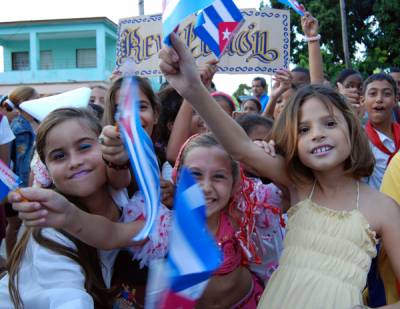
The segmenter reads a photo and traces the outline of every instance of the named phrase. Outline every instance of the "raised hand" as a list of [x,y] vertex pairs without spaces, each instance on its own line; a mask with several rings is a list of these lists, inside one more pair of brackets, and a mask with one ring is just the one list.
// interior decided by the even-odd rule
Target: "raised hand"
[[160,63],[160,69],[171,86],[177,90],[183,97],[189,97],[193,92],[194,87],[203,87],[197,67],[193,57],[183,42],[175,32],[170,35],[171,47],[164,46],[159,53]]
[[215,59],[211,59],[213,60],[209,60],[204,64],[200,66],[199,67],[199,71],[201,79],[201,80],[206,87],[209,88],[211,87],[211,83],[214,76],[217,71],[217,65],[219,61]]
[[306,12],[304,16],[301,17],[301,24],[303,32],[306,37],[314,37],[318,35],[319,28],[319,24],[317,19],[312,16],[310,12]]
[[273,97],[277,97],[281,95],[284,92],[292,87],[292,75],[290,71],[286,69],[280,69],[275,72],[275,74],[272,78],[275,82],[273,88],[272,86],[271,96]]
[[101,149],[103,154],[103,158],[109,162],[115,165],[124,165],[128,160],[128,155],[126,151],[122,140],[119,132],[115,126],[108,125],[103,128],[102,132],[99,137],[99,141],[101,145]]

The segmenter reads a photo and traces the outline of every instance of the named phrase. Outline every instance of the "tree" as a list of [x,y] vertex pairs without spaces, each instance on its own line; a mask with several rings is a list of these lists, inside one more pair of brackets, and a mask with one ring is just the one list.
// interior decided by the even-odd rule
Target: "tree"
[[251,95],[251,87],[246,84],[239,84],[238,88],[237,89],[233,94],[234,97],[239,100],[240,97],[247,96]]
[[[366,75],[370,74],[377,68],[385,68],[391,66],[400,66],[400,43],[398,39],[400,30],[400,0],[384,0],[380,1],[368,0],[346,0],[348,33],[349,49],[352,63],[354,68],[359,70]],[[344,66],[344,57],[342,48],[340,14],[340,7],[338,1],[322,0],[299,0],[319,21],[320,25],[321,42],[325,72],[333,79]],[[304,65],[305,59],[307,63],[307,47],[306,43],[295,39],[301,31],[300,17],[291,9],[291,59],[293,63]],[[288,9],[276,0],[271,0],[272,7]]]

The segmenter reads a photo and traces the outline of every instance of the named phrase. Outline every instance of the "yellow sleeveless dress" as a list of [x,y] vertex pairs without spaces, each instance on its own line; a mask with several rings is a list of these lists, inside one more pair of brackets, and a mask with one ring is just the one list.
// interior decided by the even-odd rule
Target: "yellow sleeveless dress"
[[367,221],[358,208],[359,190],[357,185],[357,208],[351,211],[337,211],[318,205],[311,200],[314,188],[311,193],[310,197],[294,206],[288,212],[289,217],[282,255],[280,259],[280,265],[270,279],[259,303],[258,308],[273,309],[350,309],[354,306],[362,303],[362,291],[365,285],[372,258],[376,256],[376,238]]

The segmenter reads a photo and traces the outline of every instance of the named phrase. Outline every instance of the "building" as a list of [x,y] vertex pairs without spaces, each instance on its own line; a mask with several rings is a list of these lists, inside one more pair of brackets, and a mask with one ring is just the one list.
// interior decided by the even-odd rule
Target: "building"
[[0,45],[4,50],[4,72],[0,72],[0,94],[7,94],[14,88],[22,84],[32,86],[42,95],[53,94],[84,86],[101,85],[106,85],[107,81],[115,66],[117,33],[118,26],[108,18],[102,17],[88,18],[7,22],[0,23]]

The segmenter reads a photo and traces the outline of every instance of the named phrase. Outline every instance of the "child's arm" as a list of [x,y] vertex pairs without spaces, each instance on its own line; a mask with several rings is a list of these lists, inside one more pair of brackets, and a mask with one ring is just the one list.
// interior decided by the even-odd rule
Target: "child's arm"
[[319,36],[318,32],[319,28],[318,22],[309,12],[305,12],[307,13],[301,18],[301,23],[304,35],[308,38],[314,38],[316,39],[308,42],[309,64],[311,84],[322,84],[324,81],[323,66],[323,62],[320,47],[320,40],[315,38]]
[[[166,154],[167,159],[170,164],[174,165],[179,153],[181,147],[190,136],[191,134],[191,125],[193,113],[193,109],[189,103],[184,99],[176,117],[171,132],[167,147]],[[208,90],[211,86],[212,79],[216,72],[216,64],[219,62],[216,60],[209,61],[199,68],[200,77],[204,85]]]
[[64,230],[74,236],[91,246],[101,249],[107,250],[130,246],[139,244],[132,241],[132,237],[138,233],[143,225],[143,221],[135,221],[127,224],[114,222],[105,217],[88,213],[83,211],[70,202],[64,197],[53,190],[33,188],[23,188],[18,192],[14,192],[9,195],[9,199],[13,204],[13,208],[19,212],[19,216],[28,227],[51,227]]
[[172,86],[186,99],[194,106],[197,111],[207,123],[209,127],[224,147],[233,157],[233,158],[242,162],[253,168],[259,175],[267,177],[278,183],[286,185],[290,185],[290,181],[286,171],[285,164],[283,158],[278,156],[274,157],[265,154],[264,151],[257,146],[250,140],[245,132],[228,114],[223,111],[210,95],[206,88],[202,85],[193,57],[176,34],[170,36],[173,48],[165,47],[160,51],[159,57],[161,58],[160,67],[165,76]]
[[192,116],[193,112],[193,109],[189,103],[185,100],[184,100],[179,110],[174,122],[171,132],[166,151],[166,156],[169,163],[173,166],[177,158],[181,147],[190,136]]
[[101,134],[99,138],[99,143],[100,141],[104,160],[106,164],[107,168],[107,179],[109,184],[115,189],[122,189],[128,187],[131,181],[131,174],[129,168],[129,162],[128,155],[126,151],[119,132],[115,126],[108,125],[104,127]]

